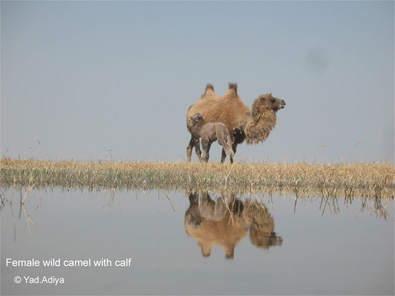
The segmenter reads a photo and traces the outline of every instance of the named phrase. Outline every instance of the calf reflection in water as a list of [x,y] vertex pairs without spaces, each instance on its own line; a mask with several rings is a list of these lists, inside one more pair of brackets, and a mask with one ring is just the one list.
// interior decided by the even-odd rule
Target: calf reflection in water
[[196,240],[201,248],[203,257],[210,256],[212,248],[216,245],[222,246],[227,259],[234,258],[234,250],[237,244],[247,235],[248,231],[251,243],[259,248],[267,249],[271,246],[280,246],[283,240],[274,231],[274,220],[262,202],[247,200],[243,201],[232,196],[219,197],[214,201],[207,192],[202,192],[199,199],[199,193],[190,193],[189,196],[190,205],[185,214],[184,226],[188,235]]

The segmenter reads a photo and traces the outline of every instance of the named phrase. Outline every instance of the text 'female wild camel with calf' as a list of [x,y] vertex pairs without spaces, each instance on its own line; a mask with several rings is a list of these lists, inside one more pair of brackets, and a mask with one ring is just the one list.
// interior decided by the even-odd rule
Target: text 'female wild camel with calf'
[[[189,107],[187,114],[187,126],[188,130],[191,134],[191,139],[187,148],[187,158],[190,163],[193,146],[200,160],[201,158],[201,152],[200,148],[199,137],[193,135],[193,127],[194,123],[191,117],[197,114],[201,115],[204,119],[203,125],[209,122],[220,122],[224,124],[228,130],[232,141],[232,148],[235,154],[238,145],[246,140],[248,144],[257,144],[265,140],[275,126],[277,117],[276,112],[286,106],[285,101],[277,98],[273,98],[272,93],[261,95],[255,100],[252,106],[252,112],[243,102],[237,93],[237,84],[230,83],[229,88],[225,95],[220,97],[215,93],[214,88],[211,84],[207,85],[204,93],[196,103]],[[223,148],[222,153],[221,162],[224,162],[226,154]]]

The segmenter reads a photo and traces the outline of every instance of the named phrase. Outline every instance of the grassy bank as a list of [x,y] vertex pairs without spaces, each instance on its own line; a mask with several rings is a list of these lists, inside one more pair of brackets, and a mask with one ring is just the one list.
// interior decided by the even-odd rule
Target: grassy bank
[[278,193],[308,195],[358,197],[370,197],[393,198],[395,194],[395,165],[387,163],[320,164],[299,163],[291,164],[286,163],[274,164],[250,163],[238,163],[233,165],[214,163],[203,164],[197,163],[171,162],[77,162],[70,161],[59,162],[32,160],[23,160],[1,159],[1,187],[21,186],[38,188],[51,187],[100,189],[107,188],[116,188],[126,190],[139,189],[148,190],[152,189],[175,190],[182,190],[203,189],[217,192],[228,190],[238,193]]

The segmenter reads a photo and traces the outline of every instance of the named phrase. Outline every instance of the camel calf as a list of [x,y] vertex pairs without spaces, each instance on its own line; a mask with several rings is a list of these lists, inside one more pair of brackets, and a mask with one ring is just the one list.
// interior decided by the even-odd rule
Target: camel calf
[[194,138],[201,139],[202,146],[203,150],[200,161],[203,162],[208,162],[209,156],[209,151],[212,143],[218,140],[218,144],[222,146],[230,162],[233,163],[235,158],[234,152],[232,148],[232,141],[228,130],[224,124],[220,122],[211,122],[204,124],[204,118],[201,114],[197,113],[189,117],[193,123],[191,131]]

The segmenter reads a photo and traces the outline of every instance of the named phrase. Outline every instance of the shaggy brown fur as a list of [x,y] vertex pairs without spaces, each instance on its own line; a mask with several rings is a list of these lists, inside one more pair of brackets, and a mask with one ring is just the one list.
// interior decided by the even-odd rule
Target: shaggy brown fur
[[200,97],[201,99],[206,98],[214,99],[218,99],[218,97],[214,90],[214,89],[213,85],[209,84],[207,84],[204,94]]
[[[191,120],[191,116],[197,113],[201,114],[204,118],[204,123],[209,122],[222,122],[227,128],[233,143],[232,148],[235,153],[238,145],[247,139],[247,144],[256,144],[264,141],[269,135],[276,123],[276,112],[285,107],[285,101],[275,98],[270,94],[260,95],[254,102],[252,108],[252,115],[249,108],[243,102],[237,94],[237,84],[230,83],[229,88],[225,95],[220,97],[216,94],[212,85],[208,84],[204,93],[196,103],[189,107],[187,114],[187,127],[190,132],[193,124]],[[191,139],[187,151],[188,161],[191,161],[192,148],[195,147],[197,153],[200,160],[200,153],[199,138],[194,137],[191,132]],[[226,154],[223,149],[222,154],[221,162],[224,161]]]
[[251,243],[259,248],[267,249],[271,246],[277,246],[282,244],[282,238],[276,235],[274,231],[274,221],[266,208],[263,204],[248,200],[243,202],[233,196],[226,197],[220,197],[214,202],[207,192],[202,192],[200,198],[198,193],[193,193],[189,194],[190,206],[185,214],[184,226],[188,235],[195,239],[200,247],[204,257],[210,256],[212,248],[216,245],[222,246],[227,259],[234,257],[234,250],[237,245],[247,234],[249,229]]
[[228,131],[226,127],[223,123],[219,122],[211,122],[204,124],[204,118],[198,113],[190,117],[193,122],[191,133],[194,138],[201,138],[202,145],[203,149],[203,153],[200,159],[203,162],[208,162],[209,156],[209,151],[212,143],[218,140],[218,144],[222,146],[230,162],[233,163],[234,159],[234,153],[232,149],[232,142]]
[[267,209],[263,204],[256,201],[250,200],[246,200],[244,203],[244,210],[243,214],[245,219],[250,226],[249,233],[249,237],[252,244],[259,248],[268,249],[272,246],[281,246],[283,239],[274,232],[275,225],[274,220],[270,214]]

